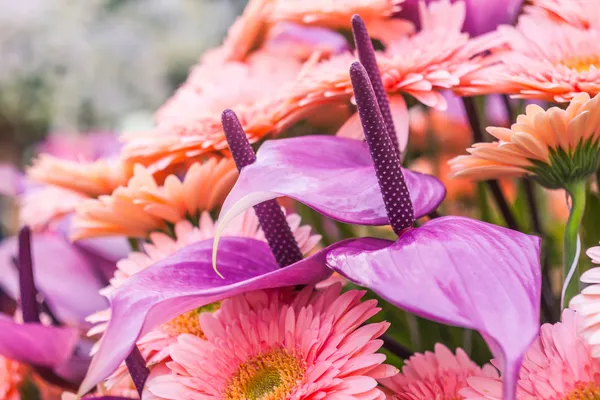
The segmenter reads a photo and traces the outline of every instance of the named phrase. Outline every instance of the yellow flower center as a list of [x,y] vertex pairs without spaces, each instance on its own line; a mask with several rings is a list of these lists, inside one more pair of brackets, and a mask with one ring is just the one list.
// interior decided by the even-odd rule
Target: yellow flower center
[[592,66],[596,68],[600,69],[600,55],[589,55],[591,56],[573,57],[562,61],[561,64],[569,68],[581,73],[590,70]]
[[565,400],[600,400],[600,386],[595,383],[588,384],[581,384],[573,391],[566,396]]
[[306,368],[305,364],[294,355],[289,353],[286,349],[275,349],[242,363],[230,380],[224,392],[224,399],[229,400],[279,400],[286,399],[294,390],[299,382],[303,379]]
[[217,311],[220,307],[220,302],[215,302],[180,315],[163,325],[163,329],[172,335],[189,334],[196,336],[203,339],[207,339],[200,325],[199,315],[204,312],[209,312],[211,313]]

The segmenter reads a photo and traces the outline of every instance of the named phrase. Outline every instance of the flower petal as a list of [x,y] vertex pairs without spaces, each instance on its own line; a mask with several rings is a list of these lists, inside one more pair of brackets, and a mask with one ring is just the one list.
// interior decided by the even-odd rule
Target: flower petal
[[285,268],[279,268],[267,244],[253,239],[234,237],[226,237],[221,240],[218,255],[218,267],[224,278],[219,278],[212,268],[212,239],[195,243],[180,250],[171,256],[139,273],[135,274],[111,295],[111,310],[112,316],[80,391],[85,393],[116,369],[131,351],[136,340],[157,326],[189,310],[227,298],[246,291],[313,283],[328,277],[331,272],[325,265],[325,250]]
[[[60,321],[71,324],[82,324],[87,316],[106,307],[106,300],[97,292],[104,287],[103,277],[98,276],[97,270],[79,250],[59,233],[46,233],[35,233],[32,237],[32,251],[36,287],[43,295],[50,308]],[[0,246],[0,284],[7,294],[16,299],[19,291],[17,270],[13,263],[13,259],[17,254],[17,241],[15,237],[11,237],[2,242]]]
[[370,238],[350,240],[334,249],[327,256],[328,265],[354,283],[369,288],[392,304],[423,317],[443,323],[478,330],[485,338],[496,357],[504,361],[504,376],[508,377],[505,393],[514,393],[516,381],[512,379],[519,370],[522,356],[538,333],[541,283],[539,257],[540,238],[462,217],[446,217],[430,221],[422,227],[407,231],[395,242]]
[[28,364],[53,368],[58,367],[69,359],[79,338],[79,333],[76,328],[44,326],[36,323],[26,324],[18,323],[6,315],[0,314],[0,355],[13,360]]
[[[366,144],[355,140],[338,137],[320,136],[306,136],[304,137],[266,141],[259,150],[256,163],[243,169],[237,182],[225,202],[221,212],[220,225],[225,226],[228,221],[246,209],[261,202],[283,196],[290,197],[305,204],[323,214],[334,219],[348,223],[367,225],[387,225],[388,220],[370,154]],[[403,169],[410,193],[416,218],[421,217],[436,209],[445,196],[445,189],[442,183],[434,177]]]
[[24,187],[24,179],[22,174],[16,168],[9,164],[2,163],[0,166],[0,195],[12,197],[19,195],[23,191]]

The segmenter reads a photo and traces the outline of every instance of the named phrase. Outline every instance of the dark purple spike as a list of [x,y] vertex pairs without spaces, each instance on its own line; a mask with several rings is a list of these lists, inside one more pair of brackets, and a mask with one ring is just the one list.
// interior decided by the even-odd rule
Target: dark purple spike
[[18,253],[18,265],[20,292],[21,309],[24,323],[39,323],[40,321],[37,297],[38,292],[36,288],[34,278],[33,263],[31,249],[31,232],[29,226],[24,226],[19,233],[18,242],[19,246]]
[[410,196],[400,164],[386,130],[386,126],[378,106],[373,89],[366,70],[359,62],[354,62],[349,70],[356,100],[359,115],[374,164],[377,177],[390,223],[395,233],[399,235],[406,229],[412,227],[414,222],[414,212]]
[[396,154],[400,159],[400,151],[398,139],[394,124],[387,94],[384,87],[373,46],[365,24],[361,17],[357,14],[352,17],[352,31],[360,62],[364,67],[370,79],[381,114],[386,125],[388,134]]
[[128,370],[136,388],[141,399],[145,384],[150,372],[146,365],[145,360],[137,346],[134,346],[133,350],[125,360]]
[[[280,267],[285,267],[301,260],[302,258],[302,253],[289,226],[285,215],[276,200],[270,200],[254,206],[254,209],[271,250]],[[256,162],[256,156],[236,115],[232,110],[225,110],[222,115],[222,122],[225,135],[234,160],[239,171],[246,166]]]

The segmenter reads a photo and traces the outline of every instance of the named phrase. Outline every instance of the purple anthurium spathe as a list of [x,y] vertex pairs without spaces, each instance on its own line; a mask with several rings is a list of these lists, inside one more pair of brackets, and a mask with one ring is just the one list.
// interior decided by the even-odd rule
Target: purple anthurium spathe
[[18,323],[10,316],[0,314],[0,355],[13,360],[28,364],[51,368],[59,368],[68,360],[76,347],[80,334],[76,328],[46,326],[36,323]]
[[399,237],[396,242],[368,238],[351,240],[339,245],[327,255],[328,265],[355,283],[369,288],[393,304],[421,316],[440,322],[477,330],[483,335],[495,356],[503,362],[505,400],[515,399],[517,378],[523,356],[538,332],[541,283],[539,256],[540,240],[536,237],[462,217],[447,217],[433,220],[418,228],[411,228],[405,216],[410,215],[405,206],[406,188],[400,166],[390,162],[394,152],[368,76],[361,64],[355,62],[350,71],[359,113],[373,160],[392,227]]
[[[374,171],[367,144],[352,139],[324,136],[306,136],[295,138],[266,141],[257,152],[257,162],[243,169],[237,182],[223,205],[219,225],[223,226],[244,210],[261,202],[285,196],[292,198],[303,203],[329,217],[346,223],[366,225],[387,225],[389,222]],[[433,176],[403,170],[405,175],[416,217],[421,217],[435,210],[445,196],[445,189],[442,183]]]
[[[98,351],[80,388],[80,394],[84,394],[113,371],[124,359],[140,394],[149,373],[136,346],[136,341],[155,327],[170,320],[184,312],[252,290],[311,284],[323,280],[332,274],[325,264],[326,251],[322,251],[304,259],[280,206],[274,200],[256,205],[255,211],[268,244],[254,239],[230,237],[224,240],[218,255],[213,253],[213,240],[207,240],[191,244],[145,270],[134,275],[110,295],[111,319],[101,340]],[[222,122],[231,152],[238,170],[249,166],[257,159],[236,116],[230,109],[223,113]],[[212,267],[218,263],[220,274],[215,274]]]
[[[41,377],[53,383],[63,385],[69,385],[80,380],[87,364],[81,368],[81,362],[86,360],[77,354],[80,349],[79,336],[80,330],[76,327],[48,326],[41,323],[40,312],[42,306],[39,302],[32,252],[31,233],[28,227],[24,227],[20,232],[18,238],[18,252],[14,261],[18,276],[18,296],[21,307],[20,318],[4,314],[0,315],[0,355],[19,362],[32,365]],[[50,312],[54,322],[58,323]]]
[[207,240],[192,244],[180,250],[171,256],[132,276],[120,287],[111,294],[111,319],[103,336],[97,353],[92,361],[89,371],[80,389],[80,395],[86,394],[96,384],[113,372],[132,350],[136,341],[155,327],[187,311],[249,291],[314,283],[328,277],[331,272],[325,265],[325,251],[320,252],[308,258],[284,268],[280,268],[266,243],[248,238],[227,237],[221,240],[217,259],[222,278],[215,274],[212,265],[213,240]]
[[[43,296],[45,301],[58,319],[67,324],[87,326],[85,319],[88,315],[107,307],[106,299],[97,292],[105,286],[104,277],[100,275],[94,264],[89,261],[88,256],[71,243],[59,232],[32,233],[32,251],[35,270],[37,287]],[[14,299],[18,299],[19,281],[18,272],[12,260],[18,255],[18,241],[16,237],[11,237],[2,242],[0,246],[0,285],[5,292]]]
[[[466,9],[466,17],[463,27],[463,31],[468,33],[472,36],[476,36],[493,31],[500,25],[505,24],[513,24],[522,7],[524,0],[453,0],[453,2],[464,1]],[[402,10],[399,16],[407,19],[418,25],[420,23],[419,16],[419,3],[424,0],[406,0],[402,5]],[[437,0],[425,0],[426,5]]]

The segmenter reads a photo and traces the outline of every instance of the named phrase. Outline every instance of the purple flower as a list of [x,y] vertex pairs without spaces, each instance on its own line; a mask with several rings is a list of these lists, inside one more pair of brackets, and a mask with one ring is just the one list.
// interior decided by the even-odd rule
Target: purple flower
[[[118,367],[121,362],[127,358],[129,368],[138,372],[133,377],[140,393],[146,378],[143,363],[135,348],[136,341],[154,328],[185,312],[247,291],[310,284],[326,279],[332,272],[325,264],[326,251],[321,251],[304,260],[280,206],[274,201],[267,201],[256,205],[255,211],[268,244],[249,238],[230,237],[222,239],[216,260],[221,277],[213,271],[213,240],[206,240],[189,245],[167,258],[132,276],[110,295],[111,317],[86,377],[80,388],[80,395],[84,394]],[[223,124],[232,154],[239,169],[248,168],[256,159],[244,132],[233,111],[224,111]]]
[[[355,159],[349,160],[337,160],[338,154],[352,154],[350,148],[363,149],[362,143],[347,144],[340,153],[333,145],[322,151],[313,138],[293,139],[293,146],[286,147],[286,153],[268,148],[267,159],[259,153],[257,163],[241,171],[240,184],[235,187],[223,210],[224,221],[258,199],[289,195],[330,217],[368,225],[387,219],[399,238],[396,242],[370,238],[354,239],[338,243],[327,251],[327,262],[330,267],[357,284],[369,288],[392,304],[416,314],[440,322],[477,330],[483,335],[492,351],[503,364],[505,400],[515,399],[516,379],[523,355],[539,331],[540,277],[539,250],[540,240],[533,236],[462,217],[449,217],[436,219],[418,228],[413,228],[415,216],[422,215],[422,204],[416,202],[410,178],[402,168],[380,109],[387,100],[375,94],[370,79],[380,79],[378,72],[373,70],[368,74],[360,63],[354,63],[350,70],[357,106],[375,171],[371,168],[349,183],[344,179],[355,166]],[[355,187],[368,179],[381,188],[376,193],[382,197],[376,204],[373,189],[365,199]],[[326,188],[327,207],[323,207],[323,188]],[[356,41],[359,53],[369,50]],[[368,178],[367,171],[377,178]],[[294,172],[290,177],[290,163]],[[306,165],[304,173],[300,165]],[[266,172],[261,174],[263,164]],[[387,217],[381,218],[383,211]]]
[[[466,11],[466,17],[463,30],[473,36],[477,36],[495,30],[500,24],[513,24],[522,7],[524,0],[464,0]],[[420,21],[419,18],[419,2],[424,0],[406,0],[402,5],[402,10],[398,16],[408,19],[418,25]],[[435,0],[425,0],[426,5]],[[463,1],[461,0],[452,0],[452,2]]]
[[[102,298],[93,296],[103,284],[95,276],[86,269],[86,263],[71,252],[72,247],[64,242],[60,235],[50,235],[33,244],[33,254],[37,260],[41,260],[39,272],[35,278],[30,229],[26,227],[21,230],[18,240],[12,239],[2,244],[0,269],[1,285],[4,292],[14,299],[19,299],[22,322],[7,314],[0,314],[0,355],[33,366],[40,376],[54,383],[63,385],[76,384],[81,381],[89,363],[89,351],[92,343],[86,339],[80,340],[80,328],[77,324],[81,322],[86,314],[103,307]],[[41,277],[43,290],[43,303],[40,305],[36,282]],[[52,319],[52,325],[45,325],[40,322],[41,310]],[[66,318],[70,324],[63,325],[56,315]]]

